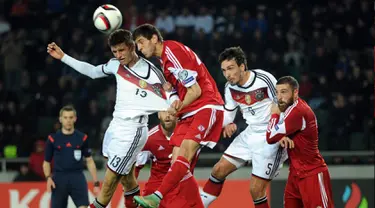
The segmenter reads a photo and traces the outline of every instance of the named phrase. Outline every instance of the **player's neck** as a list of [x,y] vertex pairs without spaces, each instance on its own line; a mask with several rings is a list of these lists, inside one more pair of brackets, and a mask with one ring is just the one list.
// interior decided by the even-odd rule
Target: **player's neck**
[[163,50],[164,45],[163,42],[158,42],[156,45],[155,54],[154,55],[158,57],[161,57]]
[[74,128],[69,129],[69,130],[62,128],[61,131],[64,135],[70,135],[74,133]]
[[242,86],[246,84],[250,78],[251,73],[250,72],[249,70],[248,70],[244,72],[244,76],[242,78],[239,82],[239,85]]
[[171,136],[173,132],[170,132],[166,130],[162,127],[161,128],[163,133],[166,137],[170,137]]
[[132,67],[138,62],[139,58],[139,56],[135,53],[137,52],[133,52],[132,54],[132,58],[130,62],[128,63],[128,67]]

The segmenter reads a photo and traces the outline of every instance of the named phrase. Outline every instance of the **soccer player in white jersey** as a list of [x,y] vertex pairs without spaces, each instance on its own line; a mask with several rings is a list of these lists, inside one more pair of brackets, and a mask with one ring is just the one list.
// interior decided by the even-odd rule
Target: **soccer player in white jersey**
[[49,44],[47,48],[47,52],[56,59],[60,60],[77,71],[93,79],[114,75],[116,79],[117,85],[116,105],[113,114],[113,118],[104,136],[102,151],[104,156],[108,159],[107,164],[107,169],[100,193],[90,207],[100,208],[108,206],[108,204],[120,180],[122,184],[125,192],[125,204],[127,208],[137,207],[133,202],[133,195],[139,195],[139,187],[134,175],[134,165],[138,154],[142,149],[146,142],[148,129],[147,125],[148,119],[148,115],[158,111],[167,110],[169,106],[167,101],[171,94],[167,95],[162,86],[165,82],[163,75],[155,66],[146,60],[138,56],[135,51],[135,44],[130,31],[120,29],[113,32],[108,39],[108,43],[115,58],[108,61],[108,63],[95,66],[88,63],[77,60],[64,53],[59,46],[54,43]]
[[266,189],[269,183],[277,174],[283,163],[287,158],[286,152],[283,148],[279,148],[279,144],[269,145],[266,140],[266,132],[271,113],[271,105],[276,98],[275,87],[277,80],[269,73],[260,69],[248,70],[245,55],[240,47],[233,47],[225,49],[220,55],[219,58],[223,74],[228,82],[225,88],[225,107],[223,137],[231,137],[237,129],[237,125],[233,123],[237,110],[239,107],[248,126],[248,127],[236,137],[224,153],[221,159],[214,166],[210,177],[203,189],[201,195],[205,208],[218,197],[222,189],[224,181],[228,175],[250,161],[252,162],[252,175],[250,189],[250,193],[254,201],[255,208],[268,208]]

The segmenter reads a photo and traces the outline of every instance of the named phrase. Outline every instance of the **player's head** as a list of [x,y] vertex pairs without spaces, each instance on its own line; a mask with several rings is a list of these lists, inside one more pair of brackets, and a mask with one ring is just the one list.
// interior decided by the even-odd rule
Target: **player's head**
[[146,57],[149,58],[155,55],[156,55],[156,48],[157,44],[162,42],[163,40],[162,36],[159,30],[154,26],[150,24],[144,24],[139,26],[134,30],[133,35],[134,40],[137,46],[139,51]]
[[76,111],[74,107],[70,105],[68,105],[61,108],[59,115],[59,120],[62,125],[62,128],[69,131],[73,129],[74,129],[74,124],[76,121],[77,120]]
[[135,57],[131,54],[135,52],[135,44],[133,40],[132,34],[130,31],[122,29],[118,29],[111,33],[108,38],[108,43],[115,58],[119,60],[122,65],[126,65],[135,58]]
[[177,118],[169,113],[165,111],[162,111],[158,113],[158,117],[160,121],[161,126],[167,131],[172,133],[175,127],[177,122]]
[[245,55],[245,54],[241,48],[242,47],[229,47],[231,48],[226,48],[219,56],[219,62],[221,65],[221,67],[223,74],[227,80],[231,85],[235,85],[239,83],[244,77],[244,73],[247,69],[247,61]]
[[283,112],[290,106],[298,99],[299,84],[298,82],[294,77],[290,76],[286,76],[279,78],[276,84],[276,92],[278,101],[278,105],[281,112]]

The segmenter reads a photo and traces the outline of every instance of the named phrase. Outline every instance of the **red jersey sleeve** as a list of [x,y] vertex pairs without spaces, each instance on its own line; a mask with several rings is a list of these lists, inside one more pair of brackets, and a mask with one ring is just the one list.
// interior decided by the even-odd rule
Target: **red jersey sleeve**
[[186,88],[190,87],[196,83],[198,75],[199,67],[202,63],[196,54],[190,49],[188,47],[181,44],[176,44],[174,48],[166,46],[165,51],[166,61],[165,59],[164,68],[171,72],[177,81],[181,83]]
[[290,109],[285,112],[284,120],[282,123],[278,123],[280,116],[281,115],[275,114],[272,115],[269,123],[266,135],[267,141],[270,144],[276,143],[284,137],[292,134],[299,130],[301,130],[303,126],[303,117],[299,110],[298,110],[296,106],[292,106]]

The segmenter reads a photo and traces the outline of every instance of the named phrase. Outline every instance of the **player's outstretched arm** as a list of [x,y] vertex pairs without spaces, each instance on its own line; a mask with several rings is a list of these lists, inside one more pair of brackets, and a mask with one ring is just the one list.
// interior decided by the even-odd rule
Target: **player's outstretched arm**
[[47,53],[48,53],[54,58],[63,62],[77,71],[93,79],[104,77],[108,76],[108,74],[104,73],[103,69],[103,65],[95,66],[90,64],[86,62],[80,61],[71,57],[63,52],[63,50],[54,42],[51,43],[47,45]]

